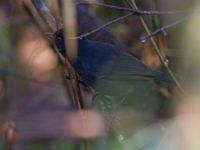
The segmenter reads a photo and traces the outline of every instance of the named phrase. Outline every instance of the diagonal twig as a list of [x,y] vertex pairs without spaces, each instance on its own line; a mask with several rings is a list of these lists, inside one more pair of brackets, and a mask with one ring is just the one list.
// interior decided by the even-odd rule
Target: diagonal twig
[[135,14],[136,13],[131,12],[133,13],[129,13],[123,16],[117,18],[104,24],[97,28],[91,31],[76,37],[72,37],[72,39],[81,39],[95,33],[112,24],[124,19]]
[[144,36],[142,36],[139,38],[142,42],[142,40],[146,40],[146,39],[151,37],[159,33],[164,31],[164,30],[174,26],[183,22],[187,19],[189,18],[187,17],[188,18],[183,18],[176,21],[170,24],[169,24],[157,29],[151,33]]
[[38,12],[43,19],[47,25],[48,26],[49,26],[52,31],[55,32],[57,31],[57,27],[55,18],[53,16],[43,0],[32,0],[32,2],[37,10],[38,10]]
[[79,5],[94,5],[106,7],[110,8],[115,9],[126,11],[133,12],[137,15],[170,15],[183,13],[187,13],[189,12],[184,10],[168,11],[147,11],[139,9],[129,8],[117,6],[108,4],[105,4],[97,2],[77,2],[74,4]]

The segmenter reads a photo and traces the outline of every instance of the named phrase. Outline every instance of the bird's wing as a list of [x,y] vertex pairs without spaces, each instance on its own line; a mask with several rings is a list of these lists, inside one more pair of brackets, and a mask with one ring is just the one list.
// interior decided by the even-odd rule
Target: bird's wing
[[100,74],[99,75],[99,79],[124,80],[152,80],[160,73],[157,71],[155,71],[151,69],[144,65],[141,61],[134,57],[124,52],[119,51],[121,52],[119,53],[117,53],[112,59],[112,60],[107,63],[102,69]]
[[163,102],[162,98],[158,89],[156,85],[152,81],[157,74],[151,69],[147,67],[141,62],[137,59],[127,54],[123,54],[125,55],[120,55],[115,58],[110,62],[106,66],[102,71],[103,73],[99,77],[95,85],[96,99],[93,99],[97,104],[100,103],[100,109],[103,104],[103,108],[107,109],[112,112],[113,111],[118,111],[118,109],[122,109],[131,108],[139,112],[144,113],[148,115],[156,115],[159,111]]
[[[111,46],[103,49],[105,51],[112,51],[112,56],[111,60],[107,61],[103,66],[97,77],[97,79],[94,86],[96,95],[94,96],[93,101],[103,104],[103,108],[107,106],[110,110],[115,110],[124,105],[132,107],[143,112],[144,110],[148,114],[153,114],[157,113],[160,108],[161,100],[160,94],[158,90],[156,85],[151,81],[155,79],[161,72],[152,70],[146,66],[140,61],[136,58],[121,50],[117,50]],[[96,50],[100,50],[100,46]]]

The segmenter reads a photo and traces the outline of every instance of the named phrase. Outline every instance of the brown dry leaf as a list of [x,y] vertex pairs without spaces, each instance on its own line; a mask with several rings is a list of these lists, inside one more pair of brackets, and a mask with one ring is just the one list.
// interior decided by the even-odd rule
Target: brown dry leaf
[[[138,54],[139,54],[142,62],[148,66],[154,69],[158,69],[161,65],[161,63],[159,58],[152,44],[150,39],[147,39],[145,43],[144,43],[140,41],[137,43],[134,51]],[[154,38],[160,49],[163,56],[163,57],[167,57],[166,56],[167,43],[166,40],[162,34],[159,34],[154,37]],[[145,35],[144,33],[141,35]]]

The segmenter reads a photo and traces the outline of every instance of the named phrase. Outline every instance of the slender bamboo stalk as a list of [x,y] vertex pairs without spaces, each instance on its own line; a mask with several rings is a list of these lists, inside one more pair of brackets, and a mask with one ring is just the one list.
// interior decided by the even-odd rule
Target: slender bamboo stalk
[[[166,59],[163,57],[159,48],[153,37],[150,37],[151,42],[154,47],[155,50],[158,56],[159,57],[162,64],[166,69],[168,73],[171,77],[172,79],[175,83],[179,90],[183,93],[185,93],[184,89],[183,88],[179,82],[176,78],[174,74],[170,68],[169,69],[167,62],[166,64]],[[144,28],[147,33],[147,34],[151,34],[150,30],[149,29],[142,16],[138,16]],[[134,0],[130,0],[131,4],[132,4],[131,7],[135,9],[139,9],[138,8]]]

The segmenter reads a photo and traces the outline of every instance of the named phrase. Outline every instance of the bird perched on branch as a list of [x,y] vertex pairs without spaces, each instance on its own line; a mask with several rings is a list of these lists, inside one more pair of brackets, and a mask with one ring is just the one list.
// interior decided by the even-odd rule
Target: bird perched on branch
[[[151,95],[153,94],[147,91],[156,90],[156,86],[152,86],[154,81],[163,82],[171,82],[171,78],[166,74],[162,72],[154,70],[146,66],[139,60],[135,57],[125,51],[113,46],[110,44],[102,42],[92,41],[84,38],[78,40],[78,56],[76,60],[71,62],[74,69],[82,78],[84,82],[85,82],[90,86],[95,89],[95,92],[108,97],[116,97],[113,99],[117,99],[121,100],[125,97],[129,99],[134,99],[134,92],[137,96],[139,91],[141,93],[142,97]],[[58,49],[63,56],[66,56],[66,51],[64,41],[63,28],[62,30],[57,31],[54,36],[56,45]],[[139,86],[146,91],[137,90]],[[138,96],[135,97],[140,101]]]

